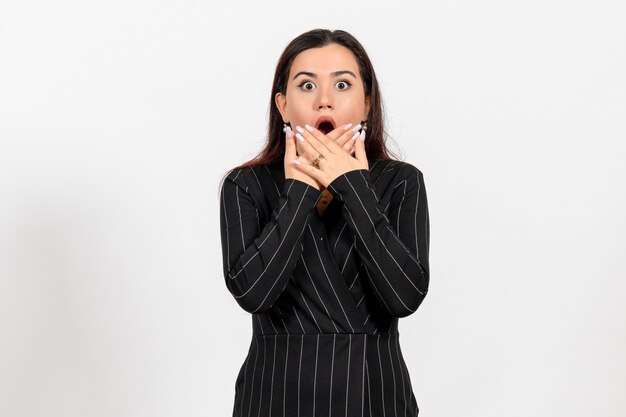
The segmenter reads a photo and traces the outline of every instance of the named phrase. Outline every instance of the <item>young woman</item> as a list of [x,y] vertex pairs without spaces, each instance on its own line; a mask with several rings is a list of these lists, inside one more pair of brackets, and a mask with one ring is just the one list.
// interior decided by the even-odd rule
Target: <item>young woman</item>
[[315,29],[298,36],[286,47],[277,65],[273,86],[267,144],[255,159],[228,172],[221,188],[221,230],[225,284],[241,308],[252,314],[252,342],[236,381],[233,416],[277,417],[314,416],[417,416],[419,411],[399,342],[398,319],[416,311],[427,293],[429,282],[429,219],[423,175],[414,165],[392,159],[385,146],[381,97],[372,64],[360,43],[347,32]]

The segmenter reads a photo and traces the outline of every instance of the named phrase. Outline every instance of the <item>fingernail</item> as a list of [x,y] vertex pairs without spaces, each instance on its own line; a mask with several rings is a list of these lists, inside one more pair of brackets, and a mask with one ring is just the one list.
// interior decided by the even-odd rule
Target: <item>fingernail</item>
[[306,123],[305,127],[309,132],[313,132],[314,128],[307,124]]
[[301,162],[297,160],[293,160],[293,163],[297,165],[302,165],[302,164]]
[[296,138],[302,142],[304,142],[304,140],[303,136],[299,133],[297,133],[296,136]]
[[296,126],[296,130],[301,133],[305,132],[304,131],[304,129],[302,127],[298,126]]
[[355,150],[356,149],[352,148],[350,150],[350,154],[354,154]]
[[364,131],[362,131],[360,137],[361,141],[364,141],[365,140],[366,132]]
[[360,130],[362,126],[361,124],[357,124],[353,129],[355,132]]
[[355,140],[359,135],[360,134],[359,132],[355,132],[352,138],[351,139],[351,140]]
[[293,133],[290,127],[286,127],[282,130],[285,132],[287,138],[291,137],[292,133]]
[[349,122],[348,124],[344,126],[344,130],[347,130],[345,131],[349,130],[352,126],[351,122],[350,124]]

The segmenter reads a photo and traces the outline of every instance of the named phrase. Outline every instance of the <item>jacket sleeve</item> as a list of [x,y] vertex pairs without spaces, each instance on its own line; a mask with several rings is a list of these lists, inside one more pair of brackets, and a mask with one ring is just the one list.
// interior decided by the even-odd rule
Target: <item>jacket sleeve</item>
[[423,300],[428,290],[429,280],[429,220],[427,199],[422,173],[412,165],[406,163],[406,174],[394,186],[389,207],[388,218],[383,212],[369,174],[369,170],[363,169],[349,171],[333,180],[327,187],[336,197],[343,201],[343,214],[356,239],[355,248],[365,267],[366,274],[377,298],[392,316],[403,317],[415,312]]
[[293,179],[286,179],[277,207],[266,224],[261,226],[257,207],[246,186],[239,185],[230,174],[225,180],[221,190],[220,221],[224,276],[228,289],[242,308],[251,313],[258,313],[269,309],[283,291],[302,252],[301,240],[304,231],[314,207],[321,194],[319,190],[301,181]]

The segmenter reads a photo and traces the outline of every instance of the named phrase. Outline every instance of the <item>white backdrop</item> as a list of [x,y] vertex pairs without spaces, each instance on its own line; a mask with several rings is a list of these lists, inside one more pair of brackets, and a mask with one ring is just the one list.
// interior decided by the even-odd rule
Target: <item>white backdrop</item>
[[357,1],[332,2],[120,1],[105,2],[12,0],[0,5],[0,415],[6,417],[231,416],[235,380],[251,339],[251,317],[238,307],[223,282],[219,230],[218,182],[227,169],[253,157],[263,144],[272,77],[279,53],[294,36],[316,27],[347,29],[365,45],[375,65],[385,99],[389,131],[404,159],[424,171],[431,218],[431,288],[418,312],[400,321],[401,341],[422,415],[435,417],[582,416],[623,417],[626,413],[626,220],[626,5],[620,0],[438,1],[399,4]]

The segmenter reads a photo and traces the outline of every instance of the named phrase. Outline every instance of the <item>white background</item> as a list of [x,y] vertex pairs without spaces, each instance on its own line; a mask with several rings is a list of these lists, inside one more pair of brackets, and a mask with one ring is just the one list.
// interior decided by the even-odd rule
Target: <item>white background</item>
[[626,7],[621,0],[433,1],[410,3],[347,1],[342,2],[106,1],[4,1],[0,7],[0,415],[4,417],[112,417],[229,416],[232,412],[235,379],[250,344],[251,320],[228,293],[223,280],[219,229],[218,182],[226,170],[253,157],[263,145],[272,77],[279,54],[293,37],[315,27],[347,29],[363,43],[376,66],[386,104],[389,131],[404,159],[424,171],[431,218],[431,285],[428,297],[416,313],[400,321],[401,341],[422,415],[435,417],[582,416],[623,417],[626,413],[626,163]]

